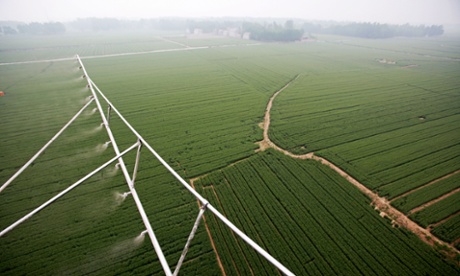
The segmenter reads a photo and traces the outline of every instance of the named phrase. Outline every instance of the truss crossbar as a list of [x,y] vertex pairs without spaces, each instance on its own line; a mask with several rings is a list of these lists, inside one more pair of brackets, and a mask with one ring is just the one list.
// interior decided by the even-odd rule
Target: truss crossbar
[[262,248],[238,228],[229,220],[216,209],[203,197],[197,192],[175,171],[169,165],[143,138],[131,125],[115,107],[97,86],[94,82],[91,81],[92,85],[103,99],[111,106],[111,111],[115,112],[118,116],[124,123],[132,132],[142,143],[162,164],[178,181],[204,205],[225,224],[236,234],[243,239],[246,243],[252,247],[260,254],[286,275],[294,275],[293,273],[272,256],[266,251]]
[[121,153],[117,155],[99,167],[82,178],[55,196],[50,199],[46,202],[35,209],[11,225],[0,232],[0,237],[7,233],[17,226],[37,213],[73,189],[109,165],[119,158],[138,146],[139,143],[137,142],[127,149]]
[[[135,189],[130,175],[129,174],[123,159],[121,156],[118,160],[126,182],[129,188],[145,226],[148,233],[153,246],[165,273],[168,276],[173,275],[158,241],[155,235],[150,222]],[[83,71],[88,83],[88,85],[94,98],[101,117],[107,133],[111,141],[112,146],[116,154],[118,155],[119,151],[117,143],[110,128],[109,123],[105,115],[93,86],[93,83],[90,78],[79,56],[77,55],[77,59]]]
[[204,205],[200,210],[198,215],[191,232],[185,245],[182,253],[174,271],[173,276],[177,276],[182,265],[189,248],[192,240],[193,239],[198,228],[200,222],[204,213],[206,210],[206,205]]
[[70,126],[85,109],[91,104],[94,99],[92,97],[74,116],[74,117],[63,126],[45,145],[27,162],[9,179],[0,187],[0,192],[1,192],[13,181],[37,158],[47,149],[49,145],[50,145],[66,130],[68,126]]
[[[179,175],[164,160],[143,138],[129,123],[107,98],[90,78],[78,54],[76,57],[81,66],[92,94],[92,98],[42,149],[0,188],[0,192],[31,164],[86,108],[93,100],[95,101],[104,125],[115,152],[116,156],[63,191],[40,206],[2,231],[0,237],[50,204],[116,160],[117,160],[121,168],[127,184],[132,195],[150,238],[164,271],[167,276],[172,275],[176,276],[178,274],[183,261],[205,211],[209,210],[236,234],[252,247],[260,254],[286,275],[295,275],[269,254],[239,229],[216,209],[203,197],[197,192]],[[140,155],[141,146],[145,146],[182,185],[201,202],[203,206],[200,210],[175,270],[173,274],[166,260],[140,200],[134,187]],[[136,143],[124,151],[120,152],[115,139],[109,125],[109,118],[112,109],[139,140]],[[130,176],[122,157],[124,155],[136,147],[137,151],[135,167],[132,176]],[[108,105],[107,116],[105,116],[98,98],[97,92],[105,100]]]

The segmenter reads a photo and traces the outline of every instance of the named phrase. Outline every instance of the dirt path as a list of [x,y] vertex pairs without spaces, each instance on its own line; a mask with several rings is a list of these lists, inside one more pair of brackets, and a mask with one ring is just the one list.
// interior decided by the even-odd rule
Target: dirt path
[[452,245],[452,246],[456,246],[455,245],[460,243],[460,238],[459,238],[453,242]]
[[449,216],[435,223],[428,225],[427,229],[430,231],[434,228],[442,224],[452,218],[458,215],[459,213],[460,215],[460,211],[455,212],[457,213],[452,214]]
[[[259,123],[259,127],[263,129],[263,140],[258,142],[259,148],[255,152],[263,151],[269,148],[272,148],[292,158],[304,160],[309,159],[316,161],[331,168],[366,195],[372,200],[371,204],[375,209],[379,211],[381,216],[390,218],[394,226],[404,227],[415,234],[424,242],[436,248],[447,256],[455,259],[460,253],[454,246],[455,242],[451,244],[446,243],[430,233],[430,230],[422,227],[410,219],[405,214],[394,208],[386,198],[381,197],[376,193],[371,190],[330,161],[322,157],[317,156],[312,152],[300,155],[294,154],[278,146],[271,141],[268,134],[270,123],[270,114],[274,99],[293,82],[300,76],[298,74],[284,86],[273,94],[268,103],[265,112],[264,121]],[[207,224],[204,216],[206,229],[223,275],[226,275]],[[408,192],[403,196],[415,191],[425,186],[430,185],[460,172],[460,170],[450,174],[429,183],[421,187]],[[190,180],[191,186],[195,189],[193,182],[208,175],[206,174]],[[458,192],[460,188],[454,191]],[[240,159],[238,162],[244,161]],[[231,163],[229,166],[235,165]],[[200,207],[200,202],[197,203]]]
[[458,173],[460,173],[460,170],[458,170],[451,173],[439,178],[432,181],[426,184],[409,191],[403,194],[392,199],[391,202],[408,195],[419,190],[436,183],[440,181],[448,178]]
[[407,213],[408,216],[416,212],[418,212],[424,209],[425,208],[430,206],[452,195],[460,191],[460,188],[458,188],[454,190],[437,198],[432,200],[417,207],[411,210]]
[[176,41],[168,39],[164,37],[157,37],[157,38],[166,42],[172,43],[183,47],[186,48],[190,48],[190,46]]
[[[372,204],[380,213],[382,217],[389,217],[392,221],[392,225],[398,225],[407,229],[417,235],[424,242],[434,247],[437,246],[445,255],[455,258],[460,252],[450,244],[446,243],[430,233],[430,231],[422,227],[407,217],[405,214],[394,208],[386,198],[381,197],[368,188],[330,161],[322,157],[315,156],[313,152],[307,154],[299,155],[294,154],[278,146],[271,141],[268,134],[270,123],[270,113],[273,103],[273,102],[277,95],[287,88],[290,84],[298,78],[298,74],[295,78],[290,81],[283,87],[272,95],[267,105],[263,123],[259,124],[259,126],[263,126],[263,140],[257,143],[260,145],[258,151],[263,151],[269,148],[272,148],[285,154],[293,158],[300,159],[310,159],[315,160],[331,168],[357,188],[363,193],[367,195],[372,200]],[[446,249],[441,248],[443,245]]]

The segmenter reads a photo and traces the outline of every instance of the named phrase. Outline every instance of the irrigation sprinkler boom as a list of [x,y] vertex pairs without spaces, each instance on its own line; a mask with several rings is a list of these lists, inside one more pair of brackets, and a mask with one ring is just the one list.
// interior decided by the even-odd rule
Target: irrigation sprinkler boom
[[1,192],[13,181],[29,166],[33,163],[34,160],[44,152],[49,145],[56,140],[73,121],[75,121],[78,116],[91,104],[94,99],[92,97],[74,116],[71,120],[62,127],[42,148],[27,162],[9,179],[0,187],[0,192]]
[[[91,83],[91,86],[95,88],[99,94],[106,102],[110,106],[110,110],[114,111],[123,122],[141,142],[162,164],[181,184],[201,202],[203,206],[207,206],[206,209],[211,211],[215,215],[234,232],[247,243],[252,247],[260,254],[286,275],[294,275],[293,273],[278,261],[262,248],[239,229],[229,220],[216,209],[203,197],[197,192],[175,171],[169,165],[143,138],[130,124],[102,92],[93,81],[88,78]],[[80,58],[77,59],[81,62]]]
[[[292,272],[279,262],[244,233],[216,209],[203,197],[196,191],[175,171],[168,164],[144,139],[129,123],[108,99],[90,78],[78,54],[76,57],[79,63],[79,67],[84,73],[83,77],[87,82],[87,86],[91,92],[89,100],[81,110],[30,160],[14,175],[4,184],[0,188],[0,192],[4,189],[21,173],[76,119],[93,100],[96,104],[102,120],[102,124],[105,128],[110,139],[106,144],[111,143],[115,152],[115,156],[100,167],[84,177],[13,224],[0,232],[0,237],[68,192],[113,162],[117,160],[118,162],[116,166],[121,168],[129,189],[129,191],[121,195],[124,199],[128,194],[132,196],[146,228],[140,235],[141,239],[147,233],[149,236],[156,253],[166,275],[172,275],[177,276],[184,260],[191,242],[196,232],[205,211],[209,210],[235,233],[260,254],[286,275],[294,275]],[[147,148],[174,177],[201,203],[198,215],[182,253],[173,273],[165,257],[135,188],[134,184],[136,179],[138,167],[140,159],[140,154],[142,147]],[[137,138],[136,143],[124,151],[120,153],[117,143],[109,125],[110,114],[112,110],[131,131]],[[137,147],[137,151],[133,173],[130,175],[124,162],[122,156]],[[98,96],[102,97],[108,106],[106,115],[102,108]]]
[[117,155],[102,165],[85,176],[52,198],[29,213],[6,228],[0,232],[0,238],[7,233],[20,224],[34,215],[52,203],[56,200],[64,195],[94,175],[99,172],[103,169],[108,166],[116,160],[138,146],[138,143],[136,143],[121,153]]
[[[166,275],[172,275],[170,268],[165,257],[158,241],[153,231],[152,227],[145,211],[134,187],[134,180],[137,172],[134,171],[132,179],[130,176],[122,157],[119,157],[118,161],[133,198],[143,221],[150,238],[161,264]],[[114,150],[117,155],[121,154],[110,127],[107,119],[102,108],[97,95],[93,87],[93,83],[88,75],[84,66],[79,56],[77,55],[77,59],[80,64],[86,78],[93,97],[95,101],[104,125],[111,142]],[[138,167],[139,156],[142,143],[138,141],[139,145],[136,158],[135,171]]]

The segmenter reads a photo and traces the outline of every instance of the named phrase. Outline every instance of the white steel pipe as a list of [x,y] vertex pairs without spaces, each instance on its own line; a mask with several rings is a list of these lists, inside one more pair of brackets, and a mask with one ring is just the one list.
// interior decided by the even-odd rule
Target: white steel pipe
[[107,120],[108,124],[110,121],[110,115],[111,107],[112,106],[108,105],[107,116]]
[[[170,268],[153,231],[152,227],[150,223],[140,200],[134,188],[130,177],[125,164],[121,156],[119,159],[119,163],[133,197],[135,201],[137,207],[145,226],[158,257],[161,264],[166,275],[168,276],[172,275]],[[119,150],[115,139],[109,125],[93,87],[93,83],[86,71],[86,70],[79,56],[77,54],[77,58],[86,77],[89,86],[97,105],[101,117],[103,121],[108,135],[112,143],[114,151],[118,154]]]
[[292,272],[274,258],[267,252],[258,245],[239,229],[216,209],[203,197],[197,192],[175,171],[168,164],[142,137],[129,123],[108,99],[96,85],[93,82],[92,84],[98,92],[111,107],[111,108],[119,117],[125,124],[142,143],[170,172],[177,180],[199,200],[203,205],[207,205],[208,209],[213,213],[220,219],[233,231],[264,257],[276,267],[282,271],[286,275],[294,275]]
[[139,145],[137,151],[135,163],[133,172],[132,177],[132,184],[134,188],[134,186],[135,180],[137,175],[139,160],[140,160],[140,156],[142,145],[142,144],[139,139],[138,141]]
[[119,117],[125,124],[142,143],[163,165],[182,185],[194,195],[197,199],[201,201],[203,205],[207,204],[209,202],[197,192],[183,179],[181,177],[178,173],[174,171],[164,159],[146,142],[143,138],[129,123],[116,108],[108,99],[97,86],[93,81],[92,84],[98,92],[111,107],[111,108]]
[[4,235],[11,230],[43,209],[53,202],[67,193],[100,171],[111,164],[113,162],[133,149],[138,146],[138,142],[127,149],[121,153],[117,155],[105,163],[76,182],[55,196],[26,215],[0,232],[0,237]]
[[74,116],[74,117],[63,126],[45,145],[26,163],[9,179],[0,187],[0,193],[26,169],[29,165],[45,151],[47,147],[53,143],[67,128],[72,123],[76,120],[79,115],[91,104],[94,99],[95,98],[91,98]]
[[192,241],[198,228],[200,222],[203,215],[206,210],[207,205],[204,205],[200,210],[198,215],[191,232],[185,245],[177,265],[174,271],[173,276],[177,276],[182,265],[189,248]]
[[210,204],[206,207],[213,213],[224,223],[236,234],[241,237],[244,241],[252,247],[260,254],[286,275],[293,276],[295,275],[288,269],[273,257],[256,243],[244,233],[234,225],[234,224],[218,211],[211,205]]

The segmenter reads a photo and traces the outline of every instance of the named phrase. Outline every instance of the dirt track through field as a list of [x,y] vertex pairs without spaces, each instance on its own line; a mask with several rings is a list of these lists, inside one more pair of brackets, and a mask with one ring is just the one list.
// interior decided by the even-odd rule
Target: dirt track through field
[[268,134],[270,123],[270,112],[275,98],[293,82],[297,79],[299,74],[283,87],[272,95],[267,105],[263,123],[258,125],[263,127],[263,140],[257,143],[260,145],[258,151],[263,151],[268,148],[272,148],[285,154],[293,158],[300,159],[310,159],[315,160],[331,168],[332,169],[365,194],[372,200],[372,204],[382,215],[392,219],[392,225],[398,225],[407,229],[415,234],[423,241],[431,246],[442,245],[448,249],[439,249],[445,254],[453,258],[460,253],[456,248],[433,235],[430,231],[422,227],[407,217],[405,214],[394,208],[386,198],[381,197],[368,188],[330,161],[322,157],[315,156],[313,152],[301,155],[294,154],[278,146],[271,141]]
[[457,170],[444,176],[434,180],[426,184],[411,190],[407,192],[392,199],[391,202],[408,195],[419,190],[436,183],[440,181],[448,178],[458,173],[460,173],[460,170]]
[[[451,258],[455,259],[460,252],[454,247],[454,243],[450,244],[443,241],[431,234],[430,229],[425,229],[410,219],[403,213],[392,206],[390,202],[385,198],[380,196],[371,190],[330,161],[322,157],[317,156],[312,152],[305,154],[299,155],[292,153],[287,150],[280,147],[271,141],[268,134],[270,123],[270,114],[275,98],[283,91],[288,88],[291,83],[298,79],[299,75],[298,74],[270,97],[266,108],[263,122],[259,123],[259,127],[263,129],[263,140],[258,142],[259,148],[255,151],[258,152],[271,148],[284,154],[292,158],[304,160],[308,159],[317,161],[324,165],[328,166],[344,178],[372,200],[371,204],[375,209],[379,211],[381,216],[391,218],[393,226],[403,227],[417,235],[422,241],[432,246]],[[225,272],[213,240],[208,226],[205,219],[203,219],[213,248],[217,257],[218,263],[224,276]],[[428,185],[430,185],[456,174],[460,171],[457,171],[433,181],[421,187],[408,192],[402,196],[406,195]],[[190,180],[191,185],[195,189],[193,182],[208,175],[206,174]],[[452,192],[458,192],[458,188]],[[235,164],[231,164],[227,167],[234,165]],[[238,162],[244,161],[240,159]]]
[[406,214],[409,215],[410,215],[416,212],[418,212],[440,201],[446,198],[459,192],[460,192],[460,188],[458,188],[454,190],[441,196],[423,204],[411,210]]
[[[224,45],[208,46],[202,46],[190,47],[184,44],[176,43],[184,47],[180,48],[163,49],[147,51],[129,52],[100,55],[85,56],[81,56],[82,59],[88,59],[105,58],[125,56],[140,55],[161,53],[174,52],[188,51],[224,47],[232,47],[251,46],[255,46],[262,45],[259,43],[237,44]],[[66,57],[62,58],[49,59],[37,60],[22,61],[8,62],[0,62],[0,66],[13,65],[29,64],[42,63],[55,62],[70,61],[75,60],[75,57]],[[168,40],[170,42],[174,41]]]
[[435,223],[428,225],[427,229],[431,231],[434,227],[435,228],[444,223],[450,219],[460,214],[460,211],[455,212],[457,213],[452,214],[445,218]]

